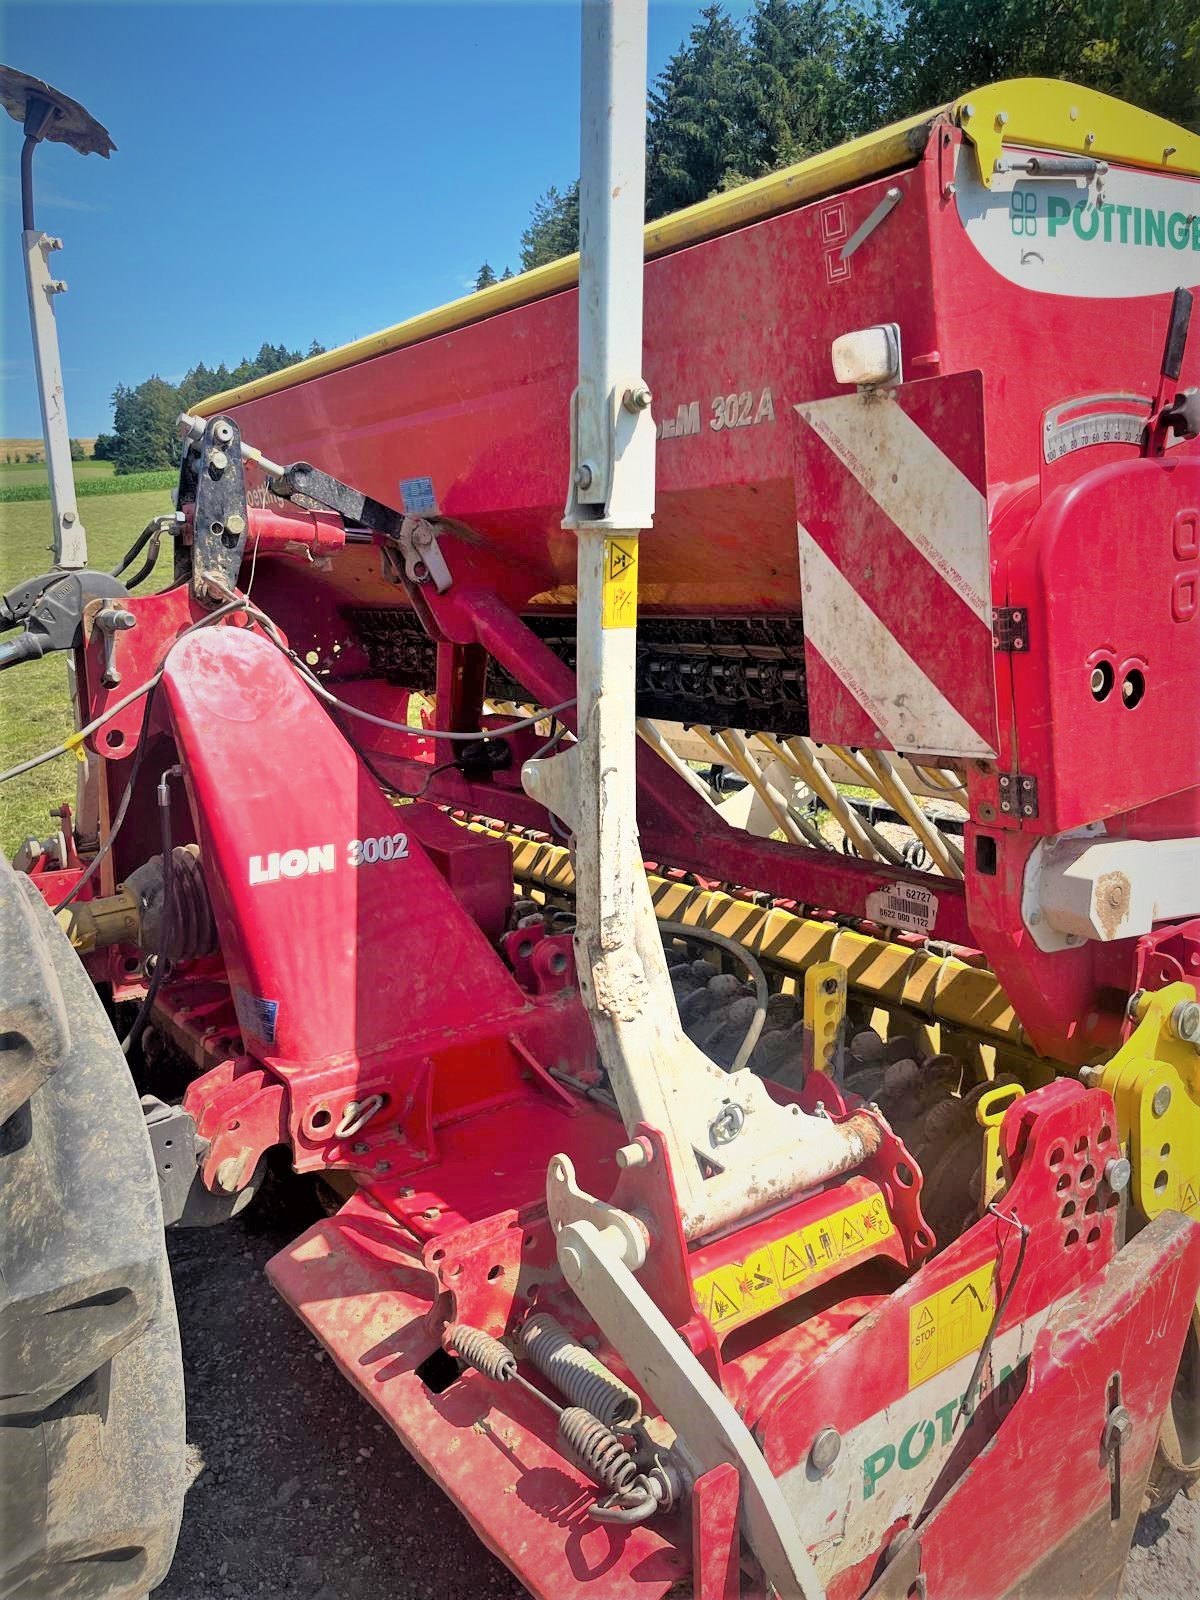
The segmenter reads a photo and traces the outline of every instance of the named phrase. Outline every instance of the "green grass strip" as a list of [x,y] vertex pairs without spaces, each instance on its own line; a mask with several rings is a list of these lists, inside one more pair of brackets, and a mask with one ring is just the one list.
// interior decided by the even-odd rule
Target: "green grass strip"
[[[79,499],[100,495],[126,494],[154,490],[174,488],[178,480],[178,472],[174,469],[164,469],[123,475],[81,477],[76,484],[76,494]],[[0,503],[49,501],[49,484],[19,484],[6,486],[0,483]]]

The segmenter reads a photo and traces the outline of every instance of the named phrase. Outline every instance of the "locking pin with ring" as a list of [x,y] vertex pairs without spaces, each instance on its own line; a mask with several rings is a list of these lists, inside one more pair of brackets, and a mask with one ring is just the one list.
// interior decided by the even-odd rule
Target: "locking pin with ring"
[[336,1129],[336,1135],[342,1138],[349,1137],[357,1133],[375,1116],[385,1103],[385,1096],[381,1094],[374,1094],[360,1101],[352,1100],[343,1107],[343,1116]]
[[729,1143],[739,1135],[745,1123],[745,1112],[741,1104],[726,1100],[721,1109],[710,1123],[708,1131],[711,1144],[715,1147]]

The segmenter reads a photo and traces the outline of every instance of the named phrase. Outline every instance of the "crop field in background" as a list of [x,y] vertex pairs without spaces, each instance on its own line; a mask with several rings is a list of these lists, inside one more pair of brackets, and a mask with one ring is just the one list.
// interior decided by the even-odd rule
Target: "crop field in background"
[[[0,459],[0,487],[27,485],[48,486],[47,470],[44,462],[5,462]],[[77,485],[82,481],[103,477],[112,477],[115,465],[110,461],[98,461],[91,458],[72,463]]]
[[[73,729],[68,688],[67,657],[61,652],[38,661],[23,663],[0,673],[0,770],[60,743]],[[52,831],[48,811],[63,801],[75,802],[76,760],[68,755],[0,786],[0,849],[8,858],[29,833],[43,838]],[[169,490],[161,488],[88,499],[81,508],[87,534],[90,565],[100,569],[113,568],[149,520],[172,509]],[[42,501],[0,505],[0,592],[5,592],[20,580],[49,568],[52,562],[49,502]],[[149,593],[170,579],[172,556],[170,540],[166,540],[156,570],[138,590]]]

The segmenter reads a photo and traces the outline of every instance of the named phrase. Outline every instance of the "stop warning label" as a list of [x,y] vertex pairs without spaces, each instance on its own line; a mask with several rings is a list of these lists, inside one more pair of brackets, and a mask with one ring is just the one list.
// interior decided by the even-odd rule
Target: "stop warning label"
[[911,1307],[909,1314],[909,1388],[913,1388],[942,1371],[981,1346],[991,1325],[996,1306],[995,1263],[989,1262]]

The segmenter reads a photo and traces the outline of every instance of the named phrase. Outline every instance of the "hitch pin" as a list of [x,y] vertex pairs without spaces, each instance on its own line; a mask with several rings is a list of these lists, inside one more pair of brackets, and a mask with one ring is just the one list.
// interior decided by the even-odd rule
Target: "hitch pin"
[[[286,472],[285,467],[269,459],[259,450],[251,445],[243,438],[240,445],[242,460],[258,465],[266,475],[272,478],[284,476]],[[203,436],[206,425],[205,419],[186,413],[181,413],[177,425],[180,437],[186,441],[199,441]]]

